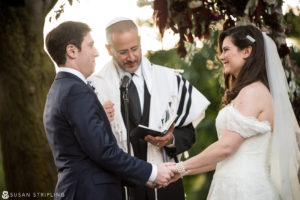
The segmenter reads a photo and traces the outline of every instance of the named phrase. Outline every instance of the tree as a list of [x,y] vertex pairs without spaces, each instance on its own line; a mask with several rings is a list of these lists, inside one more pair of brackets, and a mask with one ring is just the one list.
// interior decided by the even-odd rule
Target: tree
[[0,4],[0,24],[1,28],[0,35],[0,61],[1,65],[0,70],[0,132],[6,187],[9,192],[54,192],[57,174],[50,149],[45,136],[42,117],[47,93],[55,75],[55,69],[50,59],[43,49],[43,29],[45,16],[53,7],[58,0],[46,0],[42,1],[28,0],[2,0]]

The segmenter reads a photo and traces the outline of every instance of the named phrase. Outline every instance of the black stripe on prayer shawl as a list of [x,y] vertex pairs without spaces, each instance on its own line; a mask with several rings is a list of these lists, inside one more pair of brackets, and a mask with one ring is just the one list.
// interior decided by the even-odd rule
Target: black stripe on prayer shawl
[[186,119],[189,114],[190,109],[191,105],[192,97],[191,99],[192,95],[192,88],[193,88],[191,84],[189,84],[188,92],[189,94],[189,98],[187,103],[185,115],[184,116],[180,122],[178,126],[182,126]]
[[179,91],[180,87],[179,89],[180,83],[181,80],[179,75],[175,76],[177,77],[178,91]]
[[[187,90],[185,86],[185,84],[186,80],[182,77],[176,76],[179,78],[178,87],[179,91],[180,89],[182,90],[180,100],[179,106],[177,112],[177,116],[178,114],[177,120],[179,119],[182,114],[183,109],[185,100],[185,98]],[[180,86],[180,81],[182,80],[183,80],[183,84],[181,88],[179,88]],[[181,80],[180,79],[181,77]]]

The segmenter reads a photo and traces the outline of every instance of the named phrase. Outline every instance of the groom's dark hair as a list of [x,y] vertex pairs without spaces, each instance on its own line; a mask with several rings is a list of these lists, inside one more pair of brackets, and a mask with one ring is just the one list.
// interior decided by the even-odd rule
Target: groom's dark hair
[[66,61],[66,49],[67,45],[71,44],[75,46],[79,49],[80,52],[81,48],[81,44],[83,40],[87,33],[88,33],[92,30],[91,29],[87,24],[80,22],[67,21],[62,23],[47,34],[45,42],[46,42],[46,46],[47,50],[51,57],[56,63],[59,66],[64,65]]

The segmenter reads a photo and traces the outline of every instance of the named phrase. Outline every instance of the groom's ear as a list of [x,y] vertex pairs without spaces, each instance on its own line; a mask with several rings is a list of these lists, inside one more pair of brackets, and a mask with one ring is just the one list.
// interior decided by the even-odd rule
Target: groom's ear
[[71,57],[69,58],[73,59],[77,57],[78,49],[75,45],[72,44],[68,44],[66,47],[66,56]]

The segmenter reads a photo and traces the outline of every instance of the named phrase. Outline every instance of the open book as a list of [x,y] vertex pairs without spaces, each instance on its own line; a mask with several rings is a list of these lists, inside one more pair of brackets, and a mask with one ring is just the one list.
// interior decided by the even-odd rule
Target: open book
[[172,125],[175,121],[177,118],[177,114],[173,115],[172,115],[167,122],[164,123],[163,127],[159,130],[154,129],[147,127],[143,125],[139,125],[134,129],[131,132],[131,136],[135,137],[139,137],[144,139],[145,136],[150,135],[154,136],[154,137],[158,136],[162,136],[167,133],[170,129]]

